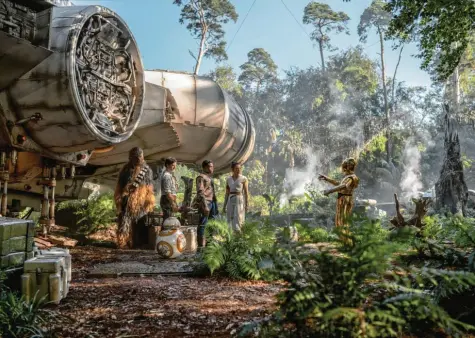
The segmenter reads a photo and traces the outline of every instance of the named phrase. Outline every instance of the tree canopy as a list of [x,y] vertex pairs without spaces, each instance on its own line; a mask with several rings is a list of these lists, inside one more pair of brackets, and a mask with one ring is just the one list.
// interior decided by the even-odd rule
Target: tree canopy
[[386,10],[385,3],[381,0],[374,0],[369,7],[365,9],[360,19],[360,22],[358,26],[358,34],[362,42],[366,42],[370,29],[374,27],[378,32],[385,32],[390,22],[391,18],[391,14]]
[[187,28],[191,33],[193,37],[199,41],[199,50],[197,55],[190,50],[190,53],[196,62],[193,73],[198,74],[203,57],[213,58],[217,61],[222,61],[227,59],[226,46],[226,42],[224,39],[225,32],[222,26],[231,20],[236,22],[238,18],[238,14],[235,9],[234,5],[228,0],[174,0],[174,4],[182,7],[179,23],[183,24],[187,23]]
[[332,32],[340,33],[342,32],[349,33],[347,24],[350,19],[346,13],[342,12],[336,12],[331,9],[329,5],[312,1],[306,6],[304,10],[303,23],[313,25],[314,29],[311,36],[313,40],[317,41],[320,51],[321,56],[322,68],[325,69],[325,62],[323,54],[324,49],[330,50],[332,47],[330,43],[330,38],[329,34]]
[[242,72],[239,77],[239,81],[246,89],[255,88],[257,94],[260,90],[260,89],[276,79],[277,75],[277,66],[269,53],[262,48],[255,48],[247,54],[248,61],[240,66]]
[[393,14],[388,33],[391,36],[406,39],[410,36],[417,36],[420,49],[419,57],[423,59],[422,68],[427,69],[433,65],[440,79],[445,79],[452,74],[462,57],[464,52],[467,48],[475,28],[475,2],[471,0],[448,1],[444,0],[389,0],[388,8]]

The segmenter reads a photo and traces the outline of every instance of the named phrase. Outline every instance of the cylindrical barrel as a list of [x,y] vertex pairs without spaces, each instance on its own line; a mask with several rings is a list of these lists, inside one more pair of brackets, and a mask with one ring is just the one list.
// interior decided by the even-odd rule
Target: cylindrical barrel
[[110,10],[100,6],[73,6],[69,7],[53,7],[49,36],[49,47],[54,53],[22,77],[9,88],[9,94],[19,121],[40,112],[43,120],[27,123],[26,128],[31,138],[43,147],[53,152],[69,152],[89,150],[123,142],[133,134],[140,120],[144,96],[144,78],[142,61],[135,40],[126,24],[120,17]]

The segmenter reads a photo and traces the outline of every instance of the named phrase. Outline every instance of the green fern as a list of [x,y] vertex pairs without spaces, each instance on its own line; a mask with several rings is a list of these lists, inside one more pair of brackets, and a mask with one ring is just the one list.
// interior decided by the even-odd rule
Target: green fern
[[[409,332],[428,332],[432,329],[440,329],[452,336],[463,335],[475,328],[470,325],[450,317],[438,303],[439,298],[473,288],[475,284],[475,275],[467,272],[439,270],[435,269],[395,268],[392,263],[404,240],[397,237],[405,232],[390,234],[377,222],[359,219],[354,221],[349,232],[340,232],[339,248],[337,252],[326,249],[311,252],[292,245],[276,247],[273,252],[274,270],[274,277],[282,280],[289,286],[277,296],[279,309],[269,320],[253,326],[252,332],[258,332],[261,337],[297,336],[302,337],[397,337]],[[253,325],[246,325],[247,333]]]
[[40,299],[36,295],[30,302],[26,302],[24,298],[17,295],[4,286],[3,281],[0,277],[0,336],[6,338],[32,337],[33,336],[42,337],[44,333],[40,326],[45,322],[45,321],[41,314],[41,307],[44,305],[46,297]]
[[327,230],[322,228],[312,228],[296,223],[295,225],[297,229],[298,235],[298,240],[303,243],[317,243],[330,241],[331,237]]
[[213,220],[208,223],[205,230],[208,243],[204,250],[202,259],[212,273],[218,271],[234,279],[258,279],[262,278],[262,273],[258,263],[268,256],[275,242],[275,238],[274,229],[264,223],[258,222],[248,222],[244,224],[240,232],[232,232],[227,224],[224,220]]
[[77,222],[79,226],[79,232],[86,234],[90,234],[107,228],[113,223],[114,223],[116,218],[114,201],[112,193],[104,193],[85,200],[74,200],[61,202],[58,206],[58,210],[69,209],[79,218]]
[[203,259],[206,264],[212,273],[219,268],[225,264],[227,252],[226,252],[224,247],[218,242],[209,242],[204,253]]

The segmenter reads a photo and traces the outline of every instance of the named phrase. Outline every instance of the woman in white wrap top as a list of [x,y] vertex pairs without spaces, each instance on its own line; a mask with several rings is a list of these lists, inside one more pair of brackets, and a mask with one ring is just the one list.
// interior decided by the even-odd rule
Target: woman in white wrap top
[[239,231],[244,223],[245,219],[245,214],[248,209],[248,180],[245,176],[241,175],[241,165],[238,163],[233,163],[232,168],[233,174],[226,179],[226,195],[223,209],[223,213],[226,213],[228,225],[235,231]]

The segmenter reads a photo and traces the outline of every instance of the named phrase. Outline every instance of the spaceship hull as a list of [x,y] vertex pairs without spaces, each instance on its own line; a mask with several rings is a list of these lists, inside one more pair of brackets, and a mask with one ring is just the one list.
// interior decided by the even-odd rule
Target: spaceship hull
[[155,168],[168,156],[174,157],[183,164],[198,168],[204,159],[213,160],[217,174],[227,172],[232,161],[245,162],[253,150],[255,134],[250,115],[216,83],[207,78],[184,73],[159,70],[145,71],[136,42],[126,23],[115,13],[102,6],[57,6],[53,0],[0,0],[0,96],[0,187],[6,192],[3,199],[20,199],[23,206],[30,205],[39,210],[41,198],[44,210],[48,197],[54,208],[55,200],[81,198],[86,197],[89,189],[81,189],[86,181],[114,187],[120,167],[127,161],[129,150],[135,146],[143,147],[148,164]]

